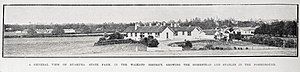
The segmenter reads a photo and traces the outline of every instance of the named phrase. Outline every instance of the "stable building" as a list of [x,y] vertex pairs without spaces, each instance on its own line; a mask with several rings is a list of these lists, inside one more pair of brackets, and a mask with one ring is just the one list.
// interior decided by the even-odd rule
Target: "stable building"
[[127,35],[127,39],[139,40],[145,37],[152,36],[157,39],[160,40],[177,39],[187,40],[200,38],[202,35],[206,35],[205,34],[200,27],[195,27],[191,26],[187,27],[179,27],[163,26],[139,26],[137,23],[135,26],[131,26],[126,28],[123,32],[124,33]]

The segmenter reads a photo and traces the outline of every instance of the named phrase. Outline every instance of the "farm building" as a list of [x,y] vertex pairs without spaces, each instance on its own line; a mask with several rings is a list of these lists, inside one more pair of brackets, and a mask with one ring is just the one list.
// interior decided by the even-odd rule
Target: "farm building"
[[243,35],[254,35],[254,32],[257,27],[238,27],[240,28],[235,28],[235,33],[236,33],[240,32],[242,36]]
[[234,31],[237,35],[237,33],[241,33],[241,35],[245,38],[246,37],[250,37],[254,35],[254,32],[256,28],[259,28],[257,27],[237,27],[239,28],[234,28]]
[[188,39],[186,40],[192,39],[199,38],[203,35],[205,35],[205,34],[200,27],[191,27],[193,26],[185,27],[180,27],[164,26],[139,26],[137,23],[135,26],[131,26],[126,28],[123,32],[123,33],[127,34],[127,36],[126,38],[137,40],[139,40],[144,37],[151,36],[159,40],[176,39],[183,39],[181,40]]
[[52,34],[50,33],[54,30],[52,29],[36,29],[36,31],[35,29],[36,33],[41,34]]
[[93,32],[100,33],[108,33],[121,32],[125,29],[124,28],[120,28],[114,27],[116,28],[110,27],[105,27],[107,28],[101,27],[99,28],[98,28]]
[[[51,34],[54,29],[36,29],[35,31],[39,34]],[[65,33],[69,34],[72,33],[76,33],[74,29],[63,29]],[[27,30],[29,29],[26,29],[21,32],[23,33],[27,33]]]
[[64,33],[69,34],[75,33],[77,32],[73,29],[63,29],[64,31]]
[[15,33],[27,33],[29,29],[25,29],[21,31],[15,31]]

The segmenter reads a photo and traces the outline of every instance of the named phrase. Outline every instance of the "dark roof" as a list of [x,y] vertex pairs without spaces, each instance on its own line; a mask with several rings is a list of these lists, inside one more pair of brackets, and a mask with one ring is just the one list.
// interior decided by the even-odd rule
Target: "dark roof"
[[217,32],[215,30],[211,29],[207,30],[203,30],[203,32],[207,35],[213,35]]
[[[164,29],[168,27],[166,26],[142,26],[137,28],[137,30],[134,30],[134,26],[129,26],[131,27],[127,27],[123,32],[163,32],[161,31],[166,30]],[[171,30],[176,32],[177,31],[193,31],[195,28],[200,31],[202,29],[199,27],[169,27]]]
[[163,32],[161,31],[166,30],[164,29],[168,27],[166,26],[143,26],[137,27],[136,31],[134,26],[129,26],[131,27],[127,27],[123,32]]
[[106,28],[100,27],[102,28],[98,28],[93,32],[105,32],[110,33],[117,32],[121,32],[126,28]]
[[197,27],[172,27],[170,28],[174,31],[192,31],[196,28],[198,29],[196,30],[201,30],[201,28]]

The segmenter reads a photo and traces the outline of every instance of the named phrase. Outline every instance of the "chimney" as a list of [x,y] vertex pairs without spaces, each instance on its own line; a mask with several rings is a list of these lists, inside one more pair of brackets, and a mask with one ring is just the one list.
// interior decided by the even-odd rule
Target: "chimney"
[[152,23],[149,23],[149,26],[152,26]]
[[140,25],[136,23],[134,28],[135,28],[136,31],[137,29],[139,26]]
[[177,23],[173,26],[175,27],[179,27],[179,23]]
[[175,26],[173,25],[175,24],[171,23],[171,27]]

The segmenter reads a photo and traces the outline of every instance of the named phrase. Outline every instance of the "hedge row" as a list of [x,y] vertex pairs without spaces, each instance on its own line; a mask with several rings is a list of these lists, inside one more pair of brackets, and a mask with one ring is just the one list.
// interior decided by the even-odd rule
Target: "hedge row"
[[284,39],[276,37],[272,37],[268,35],[254,35],[254,36],[247,39],[243,39],[244,41],[248,41],[256,44],[262,44],[272,46],[281,47],[292,48],[296,48],[297,46],[297,42],[295,40],[291,39]]
[[110,40],[100,40],[94,44],[94,46],[107,45],[116,44],[120,44],[133,43],[138,43],[140,42],[129,39],[114,39]]
[[[194,43],[203,42],[206,43],[213,43],[218,41],[212,40],[194,40],[189,42]],[[185,44],[185,41],[181,41],[183,42],[177,42],[169,43],[168,46],[174,46],[181,45]]]

